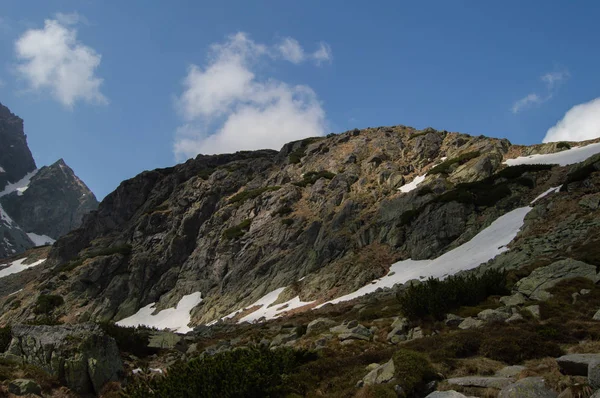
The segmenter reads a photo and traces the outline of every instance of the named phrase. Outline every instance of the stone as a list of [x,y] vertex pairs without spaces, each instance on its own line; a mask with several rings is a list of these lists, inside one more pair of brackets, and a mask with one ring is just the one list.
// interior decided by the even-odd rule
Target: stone
[[501,297],[499,301],[504,305],[508,307],[519,306],[523,305],[526,301],[526,297],[522,294],[518,292],[510,296],[507,296]]
[[520,373],[526,369],[526,367],[524,366],[518,365],[514,365],[512,366],[508,366],[503,368],[499,370],[495,373],[495,376],[500,377],[504,377],[511,378],[516,376]]
[[495,322],[503,322],[509,318],[510,318],[510,314],[505,312],[491,309],[487,309],[478,313],[477,318],[486,322],[486,323]]
[[381,365],[377,363],[373,363],[368,365],[365,367],[365,370],[369,371],[369,372],[381,366]]
[[[331,328],[329,332],[336,334],[341,341],[348,340],[360,340],[371,341],[372,334],[370,330],[356,321],[352,321],[352,322],[346,325],[341,325]],[[350,325],[354,325],[351,328]]]
[[182,336],[172,332],[164,331],[157,331],[150,334],[149,339],[148,347],[166,349],[172,349],[182,340]]
[[516,313],[512,315],[504,322],[508,323],[512,323],[517,322],[524,320],[524,318],[521,314],[517,313]]
[[579,202],[579,205],[584,208],[586,208],[592,210],[597,210],[600,206],[600,194],[595,194],[587,195],[582,198]]
[[560,357],[556,359],[562,373],[567,375],[580,376],[588,376],[588,369],[590,364],[600,361],[600,354],[569,354]]
[[407,340],[412,340],[421,338],[425,337],[424,333],[421,327],[416,327],[408,331],[407,337],[406,335]]
[[41,396],[42,390],[38,383],[33,380],[27,379],[17,379],[10,382],[8,388],[9,392],[15,395],[21,396],[31,394]]
[[579,293],[582,295],[586,295],[590,293],[591,293],[591,289],[581,289]]
[[464,319],[464,318],[454,314],[446,314],[445,324],[450,327],[456,327],[460,325],[460,324]]
[[513,383],[513,379],[508,377],[499,377],[469,376],[463,377],[453,378],[446,380],[448,384],[461,386],[466,387],[493,388],[497,389],[501,389]]
[[397,336],[404,336],[404,340],[406,340],[406,335],[405,335],[408,330],[409,326],[409,321],[405,318],[396,318],[392,324],[392,330],[388,334],[386,338],[388,342],[395,344],[399,341]]
[[395,318],[391,325],[392,329],[399,329],[403,331],[407,331],[409,327],[410,324],[407,318]]
[[598,321],[600,321],[600,309],[594,314],[592,319]]
[[556,398],[558,394],[547,387],[543,378],[539,377],[529,377],[520,380],[501,389],[498,398]]
[[59,378],[72,390],[80,394],[99,393],[104,384],[110,381],[117,381],[124,370],[118,349],[114,339],[104,333],[100,327],[94,324],[70,325],[47,326],[13,325],[12,330],[13,338],[7,350],[11,354],[22,357],[24,362],[40,367],[52,375]]
[[596,266],[572,259],[565,259],[553,263],[547,266],[535,269],[529,276],[518,281],[515,287],[517,291],[530,298],[536,300],[546,300],[552,296],[547,290],[551,288],[561,281],[578,277],[584,278],[596,283],[600,281],[600,277],[596,272]]
[[370,371],[363,379],[364,385],[369,385],[385,383],[393,379],[395,371],[395,367],[392,358],[389,361],[382,365]]
[[425,397],[427,398],[468,398],[467,396],[454,390],[449,390],[447,391],[435,391]]
[[329,328],[332,327],[337,324],[337,322],[328,318],[317,318],[309,323],[307,326],[306,333],[309,334],[324,330]]
[[464,330],[469,329],[473,329],[480,328],[484,326],[484,322],[481,320],[472,317],[468,317],[463,320],[458,326],[459,328]]
[[279,334],[274,337],[270,344],[270,347],[277,347],[292,342],[297,339],[297,335],[294,331],[294,333],[286,334]]
[[538,305],[532,305],[524,308],[527,311],[535,318],[538,319],[540,318],[540,306]]
[[588,375],[587,373],[588,381],[589,385],[595,390],[600,389],[600,360],[597,360],[590,362],[588,366]]
[[407,340],[407,336],[403,334],[399,335],[394,335],[387,341],[392,344],[397,344],[403,341],[405,341]]

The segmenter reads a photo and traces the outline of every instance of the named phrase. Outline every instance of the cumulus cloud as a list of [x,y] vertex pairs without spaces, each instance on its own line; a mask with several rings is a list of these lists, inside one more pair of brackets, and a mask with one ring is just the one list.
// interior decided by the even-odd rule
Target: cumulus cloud
[[106,104],[108,99],[99,91],[103,80],[96,76],[95,72],[101,61],[101,56],[92,48],[83,44],[77,40],[77,31],[73,25],[83,21],[82,17],[77,14],[57,14],[54,19],[45,20],[44,29],[29,29],[15,42],[15,49],[18,62],[16,68],[18,75],[26,81],[30,89],[34,91],[48,90],[54,98],[66,107],[70,108],[79,100],[91,103]]
[[600,137],[600,97],[589,102],[577,105],[571,108],[557,124],[548,130],[542,142],[573,141],[581,141]]
[[276,47],[284,59],[295,64],[301,63],[305,58],[304,50],[297,40],[289,37],[283,39],[281,43]]
[[[315,92],[307,85],[293,85],[260,75],[261,60],[272,59],[275,51],[283,55],[281,44],[289,43],[286,51],[298,44],[295,40],[283,42],[271,48],[255,42],[242,32],[231,36],[223,43],[212,45],[206,67],[191,65],[183,82],[184,90],[176,102],[176,108],[187,122],[176,131],[174,150],[177,159],[182,160],[200,153],[209,154],[268,148],[278,149],[287,142],[311,136],[323,135],[325,131],[325,113]],[[286,60],[291,62],[298,53],[288,51]]]
[[316,62],[319,65],[323,63],[331,63],[333,58],[332,53],[330,46],[326,43],[322,41],[319,45],[319,47],[312,55],[313,58]]
[[550,72],[540,76],[540,80],[544,83],[546,90],[546,94],[535,93],[531,93],[524,97],[514,102],[511,109],[514,114],[516,114],[534,105],[540,105],[552,99],[559,85],[571,76],[567,70],[560,71]]

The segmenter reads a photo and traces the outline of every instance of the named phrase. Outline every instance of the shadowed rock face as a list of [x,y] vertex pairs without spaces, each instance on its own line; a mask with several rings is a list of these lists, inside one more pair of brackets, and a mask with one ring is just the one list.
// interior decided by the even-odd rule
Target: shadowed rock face
[[36,169],[36,165],[29,148],[27,142],[23,127],[23,120],[17,116],[11,113],[9,109],[0,103],[0,167],[5,171],[0,171],[0,191],[4,189],[8,182],[15,182],[21,179],[28,173]]
[[71,168],[66,165],[64,161],[61,159],[50,166],[42,167],[32,179],[26,191],[21,195],[15,192],[0,199],[3,207],[15,222],[25,231],[48,236],[55,239],[80,226],[84,215],[97,208],[98,203],[94,195],[84,183],[76,176]]

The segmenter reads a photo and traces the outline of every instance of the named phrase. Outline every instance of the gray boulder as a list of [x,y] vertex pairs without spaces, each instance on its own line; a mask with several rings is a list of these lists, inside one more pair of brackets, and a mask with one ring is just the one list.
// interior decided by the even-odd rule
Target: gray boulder
[[298,338],[296,333],[294,331],[293,333],[287,334],[279,334],[273,338],[273,339],[270,344],[270,347],[277,347],[291,342],[296,340]]
[[458,326],[459,328],[464,330],[469,329],[473,329],[480,328],[484,326],[484,322],[481,320],[472,317],[468,317],[463,320]]
[[590,364],[600,361],[600,354],[569,354],[560,357],[556,359],[562,373],[567,375],[582,376],[587,376]]
[[588,381],[589,385],[594,389],[600,389],[600,360],[597,360],[590,362],[588,366],[588,375],[587,373]]
[[477,318],[487,323],[492,322],[503,322],[509,318],[510,318],[511,314],[501,311],[491,309],[487,309],[478,313]]
[[389,361],[382,365],[378,366],[374,369],[369,372],[363,379],[363,385],[369,385],[385,383],[393,379],[395,371],[395,367],[392,358]]
[[318,318],[308,323],[306,333],[309,334],[327,329],[337,324],[337,322],[328,318]]
[[24,362],[41,367],[49,373],[58,378],[74,391],[80,394],[99,393],[104,384],[110,381],[116,381],[123,372],[123,367],[118,348],[114,339],[103,332],[96,324],[79,324],[78,325],[38,326],[15,325],[12,329],[12,339],[7,352],[22,358]]
[[11,381],[8,387],[9,392],[13,394],[18,396],[27,395],[31,394],[41,396],[42,392],[41,388],[38,383],[33,380],[27,379],[18,379]]
[[546,300],[552,296],[547,290],[551,288],[561,281],[578,277],[582,277],[590,280],[595,283],[599,282],[600,278],[596,271],[596,266],[572,259],[566,259],[558,261],[547,266],[536,269],[527,277],[520,280],[516,285],[516,290],[531,299],[538,300]]
[[362,325],[357,323],[355,320],[345,325],[344,324],[331,328],[330,332],[337,335],[339,340],[343,341],[346,340],[363,340],[368,341],[372,338],[372,333],[369,329]]
[[600,309],[594,314],[592,319],[597,321],[600,320]]
[[533,305],[525,307],[525,310],[529,312],[534,318],[539,319],[541,315],[540,312],[540,306],[538,305]]
[[513,383],[513,379],[506,377],[494,377],[472,376],[468,376],[462,377],[448,379],[447,384],[469,387],[490,388],[501,389]]
[[522,294],[518,292],[510,296],[505,296],[500,298],[500,302],[506,306],[511,307],[523,305],[526,301],[526,297]]
[[508,366],[503,368],[499,370],[495,373],[495,376],[502,377],[514,377],[518,375],[521,372],[527,368],[524,366],[518,365],[514,365],[512,366]]
[[435,391],[425,397],[427,398],[468,398],[468,397],[456,391],[452,390],[447,390],[449,391]]
[[454,314],[447,314],[446,316],[445,323],[447,326],[454,327],[458,326],[464,319],[464,318]]
[[520,321],[524,320],[524,318],[521,314],[517,313],[515,313],[507,319],[506,320],[505,322],[507,323],[511,323]]
[[539,377],[527,377],[503,388],[499,393],[498,398],[556,398],[558,394],[547,387],[543,378]]

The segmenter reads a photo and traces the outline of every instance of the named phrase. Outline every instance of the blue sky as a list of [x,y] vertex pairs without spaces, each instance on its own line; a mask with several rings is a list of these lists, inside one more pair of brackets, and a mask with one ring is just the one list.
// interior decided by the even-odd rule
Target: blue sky
[[514,143],[541,143],[550,128],[565,118],[553,131],[552,139],[584,139],[600,134],[600,101],[590,102],[600,96],[600,54],[598,50],[600,3],[592,1],[566,2],[530,1],[477,2],[473,1],[366,2],[362,1],[174,1],[167,2],[136,0],[2,0],[0,19],[0,101],[24,119],[30,147],[39,166],[63,158],[101,199],[122,181],[146,169],[170,166],[200,151],[211,153],[258,147],[279,148],[283,142],[307,136],[364,127],[400,124],[508,138]]

